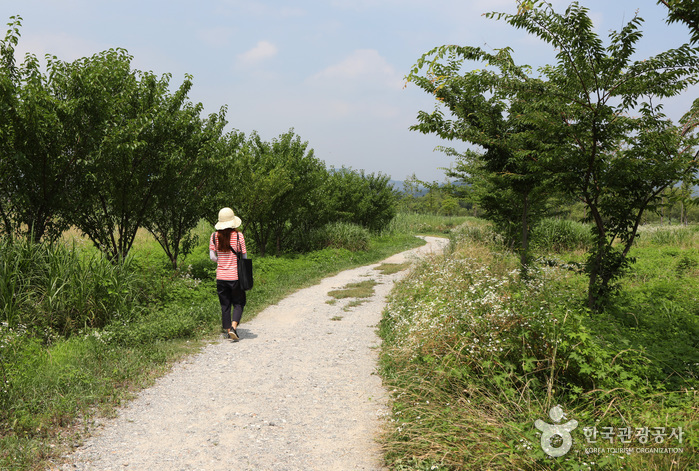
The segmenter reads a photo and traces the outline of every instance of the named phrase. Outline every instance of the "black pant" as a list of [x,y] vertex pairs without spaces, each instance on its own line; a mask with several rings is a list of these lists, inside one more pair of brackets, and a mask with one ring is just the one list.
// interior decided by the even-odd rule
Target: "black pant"
[[[245,291],[241,289],[237,280],[232,281],[226,280],[221,280],[217,279],[217,291],[221,305],[222,315],[222,329],[227,330],[232,327],[232,321],[240,323],[244,307],[246,303],[246,295]],[[231,316],[231,307],[232,309],[232,317]]]

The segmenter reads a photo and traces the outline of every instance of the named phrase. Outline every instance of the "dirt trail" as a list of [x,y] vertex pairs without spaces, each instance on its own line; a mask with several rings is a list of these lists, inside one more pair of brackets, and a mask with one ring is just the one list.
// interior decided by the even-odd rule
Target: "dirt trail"
[[[238,330],[240,342],[222,340],[208,345],[199,353],[174,366],[172,371],[120,410],[116,418],[104,421],[84,444],[68,457],[60,470],[323,470],[381,470],[381,449],[376,441],[382,415],[387,414],[387,396],[375,371],[379,341],[375,330],[393,283],[405,274],[381,275],[375,264],[346,271],[297,292],[265,310],[248,323],[244,321]],[[328,292],[368,278],[377,281],[374,295],[365,303],[345,311],[346,300],[330,306]],[[391,257],[383,262],[400,263],[428,253],[442,251],[447,239],[426,237],[427,245]]]

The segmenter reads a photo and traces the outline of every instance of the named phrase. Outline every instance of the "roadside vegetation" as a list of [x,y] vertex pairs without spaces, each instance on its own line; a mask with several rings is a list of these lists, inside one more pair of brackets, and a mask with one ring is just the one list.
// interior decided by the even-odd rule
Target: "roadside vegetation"
[[[676,124],[663,115],[661,100],[682,92],[699,80],[699,53],[687,44],[645,60],[631,60],[643,21],[636,16],[603,47],[585,8],[575,2],[561,15],[546,2],[520,1],[518,14],[489,14],[548,42],[557,52],[555,62],[532,77],[532,67],[515,64],[511,48],[489,52],[475,47],[439,46],[421,57],[407,78],[437,99],[435,112],[420,112],[414,130],[479,147],[475,150],[442,149],[457,159],[445,184],[408,180],[401,195],[384,175],[327,166],[292,129],[270,140],[233,131],[225,134],[226,108],[203,118],[203,105],[188,102],[191,76],[171,92],[171,76],[133,70],[126,50],[110,50],[69,63],[49,56],[45,72],[33,54],[16,59],[22,18],[13,17],[0,48],[0,326],[0,470],[44,469],[89,431],[95,417],[113,414],[117,406],[167,371],[172,362],[217,338],[221,319],[207,243],[219,208],[229,206],[240,216],[255,266],[255,283],[243,321],[297,289],[344,269],[375,262],[419,244],[416,233],[451,237],[448,253],[419,263],[394,292],[379,329],[382,337],[381,373],[392,396],[393,411],[385,434],[386,461],[393,470],[538,469],[697,469],[699,384],[699,202],[692,190],[698,181],[699,99]],[[557,449],[566,442],[548,440],[534,424],[576,421],[571,450],[554,459],[541,446],[542,440]],[[593,450],[630,447],[675,452],[612,453]],[[357,303],[374,288],[370,284],[351,294]]]
[[[698,466],[699,376],[699,226],[644,226],[631,254],[638,259],[632,275],[624,278],[620,291],[603,314],[585,308],[586,275],[579,269],[592,232],[570,229],[579,223],[548,221],[542,231],[535,231],[536,261],[525,280],[520,276],[518,255],[503,245],[502,238],[487,221],[471,220],[454,232],[448,253],[423,261],[395,289],[379,329],[382,337],[381,372],[392,399],[392,413],[385,434],[386,459],[392,470],[528,469],[609,470],[690,470]],[[553,459],[541,450],[541,433],[533,426],[536,419],[553,424],[548,412],[558,404],[566,414],[563,423],[575,418],[579,426],[572,432],[573,446],[565,456]],[[613,448],[674,449],[670,452],[618,453],[585,451]],[[629,429],[631,434],[626,444],[618,431]]]
[[[683,116],[673,122],[662,110],[666,99],[687,92],[699,79],[699,49],[688,43],[647,58],[636,58],[636,45],[642,38],[643,19],[636,16],[602,39],[587,7],[573,1],[559,13],[550,2],[521,0],[516,12],[484,14],[527,33],[552,49],[546,66],[521,65],[513,48],[492,49],[466,45],[437,46],[419,57],[406,78],[435,99],[433,110],[419,111],[413,130],[438,136],[455,146],[441,149],[456,159],[446,174],[456,181],[415,188],[409,208],[428,207],[443,214],[481,216],[449,231],[452,241],[449,252],[421,263],[396,289],[379,327],[382,338],[381,373],[392,396],[392,414],[385,433],[386,462],[392,470],[687,470],[699,468],[697,424],[699,420],[699,237],[696,187],[699,175],[699,99],[687,99]],[[690,1],[658,2],[669,8],[669,21],[684,21],[694,43],[699,32]],[[672,218],[682,226],[665,226]]]

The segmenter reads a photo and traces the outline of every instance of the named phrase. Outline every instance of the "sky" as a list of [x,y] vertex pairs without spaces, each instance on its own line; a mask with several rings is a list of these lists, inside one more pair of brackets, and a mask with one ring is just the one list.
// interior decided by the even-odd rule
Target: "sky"
[[[419,58],[434,47],[447,44],[483,47],[486,51],[511,46],[517,63],[537,66],[553,62],[555,51],[543,42],[500,21],[484,18],[483,12],[516,12],[516,0],[299,0],[294,2],[271,0],[0,0],[0,19],[9,24],[11,15],[22,16],[18,54],[32,53],[41,58],[48,54],[68,62],[113,48],[125,48],[133,58],[132,68],[158,74],[172,74],[171,85],[175,90],[188,74],[194,77],[190,100],[204,105],[205,114],[216,113],[223,106],[227,106],[228,131],[256,132],[265,140],[271,140],[292,129],[329,168],[343,166],[404,180],[413,174],[423,181],[445,181],[444,170],[454,159],[434,149],[440,145],[461,146],[410,130],[419,111],[432,111],[435,99],[404,79]],[[644,19],[644,36],[636,48],[639,60],[688,42],[690,33],[684,24],[666,24],[666,10],[653,0],[582,0],[578,3],[589,8],[596,30],[606,41],[609,30],[618,30],[637,14]],[[666,114],[677,120],[699,94],[699,86],[666,103]],[[562,13],[570,1],[552,0],[555,10]]]

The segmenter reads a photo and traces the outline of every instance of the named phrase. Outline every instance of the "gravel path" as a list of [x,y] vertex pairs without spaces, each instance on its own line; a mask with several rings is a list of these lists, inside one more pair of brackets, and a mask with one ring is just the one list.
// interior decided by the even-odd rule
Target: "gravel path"
[[[315,285],[297,292],[265,310],[249,322],[244,321],[238,330],[240,342],[222,340],[209,344],[199,353],[175,365],[172,370],[120,411],[115,419],[103,421],[89,438],[67,458],[61,470],[349,470],[380,470],[382,461],[380,446],[376,441],[382,415],[388,414],[387,399],[380,377],[375,374],[379,340],[375,330],[393,283],[405,274],[381,275],[376,264],[342,272]],[[345,311],[346,300],[329,305],[327,292],[367,278],[377,281],[374,295],[365,303]],[[400,263],[427,253],[440,251],[447,243],[446,239],[426,237],[427,245],[391,257],[383,262]]]

